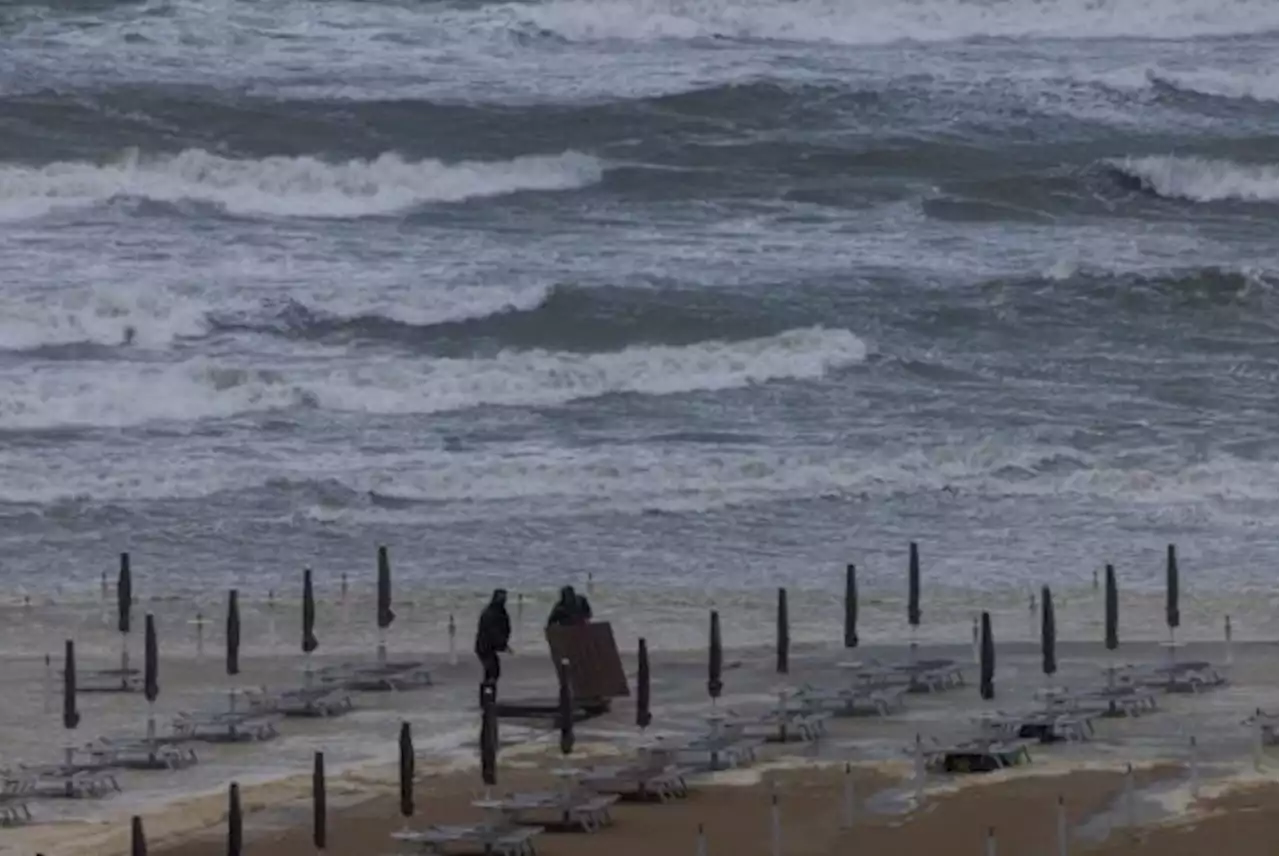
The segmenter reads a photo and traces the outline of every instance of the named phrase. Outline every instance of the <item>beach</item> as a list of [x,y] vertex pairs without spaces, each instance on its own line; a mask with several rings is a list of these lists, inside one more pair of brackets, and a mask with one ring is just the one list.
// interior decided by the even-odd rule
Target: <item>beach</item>
[[[1256,750],[1256,735],[1241,723],[1255,708],[1274,704],[1275,643],[1236,643],[1229,654],[1220,642],[1190,642],[1178,655],[1217,662],[1230,676],[1230,685],[1198,695],[1160,695],[1158,711],[1135,719],[1099,719],[1092,741],[1031,747],[1032,764],[989,774],[928,776],[917,786],[909,750],[915,735],[943,744],[975,734],[974,718],[1001,709],[1028,709],[1045,681],[1035,645],[1010,641],[1000,646],[995,701],[979,699],[970,645],[920,645],[916,657],[955,659],[971,682],[950,691],[908,696],[905,714],[833,720],[817,743],[765,748],[755,766],[690,778],[690,798],[659,806],[618,806],[615,825],[592,835],[543,835],[538,850],[549,854],[639,856],[656,841],[691,852],[698,823],[706,830],[711,853],[767,854],[770,799],[778,795],[787,854],[844,855],[849,847],[924,848],[940,853],[979,853],[988,828],[994,828],[1003,853],[1022,853],[1053,841],[1057,797],[1064,797],[1075,853],[1154,853],[1165,845],[1187,848],[1238,816],[1241,829],[1259,829],[1274,814],[1275,749]],[[154,851],[170,856],[202,856],[225,852],[226,785],[241,784],[247,853],[310,854],[310,761],[315,750],[326,753],[328,775],[330,852],[355,856],[394,849],[386,835],[406,825],[396,814],[395,736],[401,721],[411,723],[417,749],[416,813],[407,824],[462,823],[479,817],[470,803],[484,794],[477,768],[474,662],[429,654],[435,686],[397,693],[357,693],[355,712],[334,719],[284,721],[281,737],[258,745],[200,748],[201,764],[175,773],[122,773],[123,793],[100,801],[40,801],[37,824],[0,836],[4,856],[104,856],[127,852],[128,817],[143,816]],[[643,733],[634,727],[632,699],[619,699],[610,714],[578,724],[575,751],[567,760],[556,758],[552,723],[502,720],[496,793],[551,786],[548,769],[617,760],[653,740],[707,728],[705,653],[661,651],[652,655],[654,724]],[[809,643],[793,648],[790,675],[774,675],[772,652],[763,647],[727,649],[723,709],[749,712],[769,709],[780,686],[841,685],[852,653],[861,661],[900,662],[909,652],[901,645],[861,645],[855,652]],[[222,663],[212,659],[171,667],[164,710],[207,706],[230,681],[217,676]],[[506,697],[545,695],[553,674],[549,660],[526,633],[520,654],[506,659],[501,689]],[[1059,646],[1060,684],[1088,685],[1113,658],[1097,644],[1064,640]],[[299,681],[297,656],[246,658],[241,683],[282,686]],[[137,697],[90,697],[83,709],[116,717],[123,708],[140,709]],[[1122,650],[1125,662],[1155,662],[1168,654],[1158,645],[1129,641]],[[52,716],[40,732],[46,748],[17,749],[36,761],[65,742]],[[855,781],[855,829],[843,830],[845,764]],[[1195,761],[1200,799],[1192,798],[1188,735],[1199,738]],[[1131,803],[1122,801],[1128,765],[1134,768]],[[634,659],[623,644],[625,669],[634,681]],[[1234,852],[1251,856],[1271,837]]]

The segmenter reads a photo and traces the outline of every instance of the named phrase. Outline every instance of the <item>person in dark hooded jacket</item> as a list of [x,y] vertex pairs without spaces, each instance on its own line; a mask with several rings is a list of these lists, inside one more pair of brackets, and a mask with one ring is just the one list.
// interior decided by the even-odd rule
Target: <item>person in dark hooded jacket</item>
[[496,685],[500,677],[500,666],[499,653],[510,653],[509,643],[511,632],[510,620],[506,607],[506,589],[496,589],[490,601],[483,610],[479,618],[474,649],[483,669],[482,685]]
[[[585,604],[585,599],[578,595],[572,586],[563,586],[560,591],[560,598],[553,607],[548,617],[547,626],[572,626],[584,623],[590,616],[590,607]],[[583,613],[584,605],[587,611],[585,617]]]

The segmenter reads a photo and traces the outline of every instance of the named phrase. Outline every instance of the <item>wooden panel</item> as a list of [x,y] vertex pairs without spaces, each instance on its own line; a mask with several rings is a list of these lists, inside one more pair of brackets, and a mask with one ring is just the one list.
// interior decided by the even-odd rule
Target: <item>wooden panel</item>
[[570,681],[575,697],[579,699],[604,699],[630,696],[630,691],[610,623],[606,622],[593,622],[584,625],[547,627],[546,635],[553,664],[568,659]]

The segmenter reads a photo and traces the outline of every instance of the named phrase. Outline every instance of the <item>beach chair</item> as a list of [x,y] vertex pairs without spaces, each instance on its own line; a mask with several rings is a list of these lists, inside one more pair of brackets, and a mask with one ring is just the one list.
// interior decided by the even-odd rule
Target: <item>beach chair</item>
[[724,770],[746,765],[755,761],[757,748],[763,744],[762,740],[726,730],[720,733],[678,738],[659,738],[653,745],[642,748],[641,752],[650,757],[670,759],[669,763],[673,762],[699,772]]
[[250,695],[249,702],[251,710],[291,717],[324,718],[342,715],[355,709],[351,694],[345,688],[330,685],[306,687],[273,692],[263,691]]
[[619,796],[578,788],[508,794],[495,807],[509,823],[519,826],[529,824],[535,824],[541,827],[574,830],[592,833],[612,823],[611,808]]
[[[947,745],[931,741],[931,745],[923,748],[926,769],[936,772],[953,773],[970,773],[989,772],[1030,763],[1029,741],[1021,740],[995,739],[980,737]],[[914,747],[908,751],[914,753]]]
[[1257,709],[1253,715],[1243,720],[1241,724],[1249,726],[1256,729],[1261,745],[1272,746],[1278,745],[1277,714]]
[[433,685],[433,679],[425,663],[412,661],[378,663],[345,663],[326,667],[315,673],[322,684],[351,691],[372,692],[401,691],[428,687]]
[[104,737],[77,750],[76,755],[87,757],[87,766],[102,768],[112,768],[136,770],[172,770],[185,769],[199,763],[195,750],[156,740],[117,740]]
[[60,798],[77,799],[102,797],[112,792],[121,792],[115,776],[104,770],[80,770],[62,765],[32,766],[19,765],[18,767],[0,771],[0,794],[8,798]]
[[180,712],[172,721],[173,732],[185,739],[216,743],[258,742],[268,740],[278,736],[277,722],[280,717],[276,714],[269,714],[259,711]]
[[1167,664],[1133,667],[1125,677],[1130,684],[1172,693],[1196,694],[1224,686],[1227,682],[1225,677],[1208,661],[1187,661]]
[[887,686],[864,685],[832,689],[805,686],[788,696],[787,705],[801,710],[818,711],[838,717],[877,716],[886,717],[904,708],[905,684]]
[[985,734],[1000,739],[1018,739],[1035,740],[1041,743],[1066,742],[1082,742],[1091,738],[1094,733],[1091,714],[1083,713],[1078,714],[1048,711],[1034,711],[1013,713],[997,712],[982,716],[975,720]]
[[86,672],[78,676],[76,690],[80,693],[109,694],[114,693],[137,693],[142,691],[142,673],[136,669],[112,668]]
[[24,825],[33,821],[33,817],[29,807],[28,801],[19,796],[0,793],[0,828],[10,828]]
[[597,793],[613,795],[624,801],[649,802],[666,802],[687,796],[688,788],[685,777],[691,770],[658,760],[641,758],[627,764],[611,765],[601,765],[578,769],[576,776],[579,786]]
[[825,732],[825,723],[831,714],[819,711],[785,708],[770,710],[753,715],[733,715],[724,720],[723,727],[730,732],[745,738],[759,738],[767,742],[780,743],[817,741]]
[[482,854],[486,856],[536,856],[533,839],[544,831],[542,827],[482,824],[471,825],[434,825],[421,830],[409,830],[392,833],[390,837],[412,852],[442,856],[469,854]]
[[905,664],[897,664],[889,668],[908,677],[907,692],[932,693],[962,687],[965,682],[963,669],[956,661],[948,659],[927,659]]
[[1048,711],[1108,717],[1136,717],[1157,710],[1156,695],[1146,688],[1129,685],[1123,685],[1095,689],[1058,692],[1044,695]]

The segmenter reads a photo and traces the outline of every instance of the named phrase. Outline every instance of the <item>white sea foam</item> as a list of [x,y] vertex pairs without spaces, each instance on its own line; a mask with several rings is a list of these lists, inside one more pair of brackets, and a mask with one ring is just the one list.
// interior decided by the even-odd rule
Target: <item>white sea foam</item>
[[1234,200],[1254,202],[1277,202],[1280,183],[1275,165],[1259,164],[1242,164],[1230,161],[1192,157],[1150,156],[1124,159],[1114,162],[1117,168],[1139,180],[1160,196],[1203,202]]
[[1226,8],[1205,0],[1118,0],[1101,4],[1084,0],[1055,4],[1051,16],[1040,3],[1013,1],[987,3],[964,0],[936,0],[909,4],[879,0],[852,5],[832,0],[803,0],[797,3],[780,4],[758,0],[716,0],[691,4],[682,0],[553,0],[549,2],[508,6],[510,16],[571,40],[689,39],[715,36],[856,44],[876,44],[907,40],[929,42],[991,37],[1110,38],[1128,36],[1168,38],[1208,35],[1273,32],[1276,28],[1274,9],[1264,2],[1243,2]]
[[572,151],[553,156],[526,156],[507,161],[445,163],[438,160],[407,160],[393,153],[373,159],[330,163],[311,157],[270,157],[254,160],[232,160],[202,150],[188,150],[173,156],[147,156],[131,150],[115,163],[61,162],[40,166],[0,166],[0,220],[19,220],[43,216],[54,210],[85,207],[124,197],[168,203],[195,202],[215,205],[232,214],[285,217],[347,218],[399,213],[427,203],[450,202],[529,191],[571,190],[599,182],[605,169],[598,159]]
[[504,351],[491,358],[416,360],[389,357],[365,359],[336,369],[327,359],[310,366],[264,369],[204,357],[178,364],[73,365],[28,372],[20,367],[0,376],[0,429],[27,429],[63,426],[127,426],[158,420],[194,421],[291,407],[313,407],[338,411],[391,414],[448,412],[486,405],[541,406],[616,393],[657,395],[729,389],[773,380],[819,378],[831,370],[863,361],[868,350],[862,340],[846,330],[797,329],[767,338],[733,342],[710,341],[683,347],[637,346],[614,352],[583,354],[542,351]]

